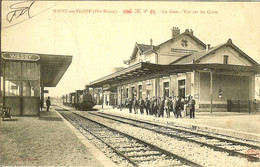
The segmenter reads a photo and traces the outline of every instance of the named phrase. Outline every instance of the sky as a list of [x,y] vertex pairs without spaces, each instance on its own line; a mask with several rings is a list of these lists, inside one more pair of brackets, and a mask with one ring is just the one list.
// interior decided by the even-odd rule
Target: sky
[[[56,87],[49,89],[49,96],[60,96],[79,89],[83,89],[86,84],[100,78],[113,72],[112,67],[126,67],[122,61],[129,59],[133,51],[136,42],[143,44],[149,44],[151,39],[153,39],[153,44],[158,45],[171,38],[171,31],[172,27],[180,27],[181,33],[188,29],[194,30],[194,35],[205,43],[213,46],[224,43],[231,37],[233,43],[260,64],[260,23],[258,18],[260,14],[260,2],[176,2],[162,1],[158,2],[152,1],[147,2],[133,1],[124,2],[108,1],[100,1],[96,2],[88,1],[40,1],[16,4],[19,1],[2,1],[2,12],[1,47],[2,51],[38,53],[44,54],[67,55],[73,55],[72,63]],[[28,7],[32,4],[29,10],[24,10],[25,13],[19,17],[11,19],[12,11],[17,10],[17,7]]]

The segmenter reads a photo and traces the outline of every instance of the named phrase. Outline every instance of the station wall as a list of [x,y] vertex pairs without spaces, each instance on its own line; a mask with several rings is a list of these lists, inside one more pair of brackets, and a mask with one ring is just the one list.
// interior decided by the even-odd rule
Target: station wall
[[[210,73],[208,72],[192,71],[194,72],[189,72],[180,74],[176,74],[164,77],[159,77],[159,92],[158,96],[161,97],[165,96],[165,85],[168,85],[168,96],[180,96],[180,89],[184,89],[184,96],[192,95],[196,101],[196,108],[198,109],[202,108],[201,111],[205,110],[209,111],[210,97]],[[217,74],[213,74],[213,102],[215,109],[219,107],[220,110],[226,111],[226,105],[228,99],[235,100],[247,101],[252,98],[250,92],[250,86],[254,81],[250,75],[243,76],[229,75]],[[133,95],[140,99],[141,95],[144,100],[146,97],[150,98],[155,97],[156,93],[156,79],[149,80],[145,80],[125,85],[118,87],[118,104],[121,103],[121,90],[122,92],[122,102],[124,104],[126,100],[127,93],[129,98],[133,98]],[[180,81],[184,81],[185,85],[184,87],[180,85]],[[220,89],[222,92],[222,98],[219,97],[219,93]],[[140,92],[140,88],[142,89]],[[128,93],[126,91],[128,89]],[[134,91],[134,93],[131,92]]]
[[236,65],[251,66],[252,64],[247,60],[239,54],[239,53],[229,46],[218,50],[210,55],[201,60],[200,64],[205,64],[214,63],[223,64],[224,60],[224,55],[228,56],[228,64]]
[[[249,95],[249,77],[247,76],[241,76],[223,75],[213,74],[213,87],[212,91],[213,95],[213,101],[225,101],[225,103],[228,99],[235,100],[247,100],[250,98]],[[201,72],[200,75],[200,101],[209,101],[210,99],[210,75],[209,73]],[[220,98],[218,97],[220,88],[223,93],[222,97]]]

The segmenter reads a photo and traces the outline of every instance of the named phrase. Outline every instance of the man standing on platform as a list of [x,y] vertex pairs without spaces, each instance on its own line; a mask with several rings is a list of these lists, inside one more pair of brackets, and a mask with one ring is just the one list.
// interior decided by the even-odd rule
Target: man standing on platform
[[154,97],[152,109],[153,110],[153,114],[156,118],[157,114],[158,107],[157,103],[157,99],[155,98]]
[[194,99],[193,100],[193,96],[191,96],[190,103],[190,118],[193,118],[194,120],[195,116],[195,105],[196,103]]
[[176,104],[176,118],[179,118],[179,115],[181,119],[181,108],[182,110],[181,101],[181,97],[179,97],[181,96],[177,97]]
[[150,101],[149,112],[150,110],[149,114],[152,115],[153,115],[154,103],[153,98],[150,98]]
[[138,99],[137,101],[136,97],[134,97],[133,106],[134,110],[134,114],[138,114]]
[[140,113],[143,114],[144,112],[144,101],[141,96],[140,100],[140,104],[139,102],[140,106]]
[[159,112],[158,117],[162,116],[163,118],[164,116],[164,111],[165,101],[164,97],[162,97],[159,104]]
[[168,97],[166,97],[165,102],[164,108],[166,113],[166,117],[169,118],[170,116],[170,110],[169,109],[170,105],[170,101]]
[[131,98],[129,98],[127,106],[129,109],[129,113],[132,113],[132,109],[133,101]]
[[146,97],[145,104],[146,114],[149,115],[150,111],[149,112],[150,106],[150,100],[147,98]]
[[177,118],[177,98],[178,97],[174,96],[172,102],[173,100],[173,112],[175,117]]
[[51,104],[49,95],[46,101],[47,111],[48,112],[49,112],[49,108]]

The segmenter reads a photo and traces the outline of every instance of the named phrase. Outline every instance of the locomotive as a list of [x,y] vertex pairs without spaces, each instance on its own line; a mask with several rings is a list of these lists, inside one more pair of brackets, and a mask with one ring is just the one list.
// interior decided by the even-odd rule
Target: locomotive
[[88,85],[86,85],[84,90],[76,90],[76,91],[63,96],[62,98],[63,100],[63,104],[68,106],[73,107],[79,110],[91,110],[96,104],[93,99],[92,95],[90,94]]

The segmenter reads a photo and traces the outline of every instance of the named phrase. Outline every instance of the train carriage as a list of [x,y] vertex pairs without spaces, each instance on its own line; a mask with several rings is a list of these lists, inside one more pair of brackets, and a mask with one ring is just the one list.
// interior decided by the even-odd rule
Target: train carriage
[[94,101],[92,96],[89,91],[89,87],[86,85],[84,90],[77,90],[68,94],[63,96],[63,104],[69,106],[73,107],[79,110],[90,110],[97,104]]

